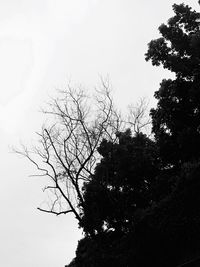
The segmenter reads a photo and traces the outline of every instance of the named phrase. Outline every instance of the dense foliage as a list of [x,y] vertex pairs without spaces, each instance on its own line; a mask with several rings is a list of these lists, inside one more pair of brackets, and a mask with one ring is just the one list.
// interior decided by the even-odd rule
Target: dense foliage
[[199,23],[199,13],[192,11],[189,6],[183,4],[179,5],[174,4],[173,8],[175,15],[159,27],[159,31],[162,37],[150,42],[146,56],[146,60],[151,60],[153,65],[161,65],[175,74],[174,79],[162,80],[159,90],[155,92],[155,97],[158,101],[157,107],[151,110],[152,122],[152,129],[155,139],[151,139],[142,133],[133,133],[128,129],[123,132],[117,132],[115,141],[104,139],[97,150],[101,156],[101,160],[97,165],[90,181],[84,184],[83,191],[84,202],[79,205],[82,220],[80,224],[85,233],[85,238],[79,241],[75,258],[69,267],[133,266],[137,267],[154,266],[175,266],[200,254],[200,178],[200,73],[199,69],[200,59],[200,51],[199,46],[200,42]]
[[84,189],[84,204],[83,208],[84,218],[84,223],[83,227],[86,232],[100,233],[103,231],[108,231],[110,230],[120,232],[128,232],[132,230],[134,226],[134,212],[138,209],[143,209],[149,207],[152,201],[151,188],[159,169],[159,164],[157,148],[154,142],[141,133],[132,137],[129,129],[123,133],[117,133],[118,138],[116,143],[109,141],[103,140],[98,150],[102,157],[101,161],[97,166],[93,177],[90,183],[86,183]]
[[153,125],[153,130],[160,149],[160,155],[164,164],[177,165],[200,156],[200,149],[199,151],[200,139],[199,129],[200,121],[200,74],[199,69],[200,57],[199,46],[200,42],[199,23],[197,20],[200,14],[191,10],[191,8],[183,4],[179,5],[174,4],[173,9],[176,15],[169,19],[167,24],[162,24],[159,28],[162,37],[156,40],[152,40],[149,44],[148,52],[146,54],[146,60],[151,60],[153,65],[157,66],[161,65],[175,74],[175,79],[165,79],[161,82],[160,89],[155,92],[155,97],[158,101],[157,108],[151,110],[152,121]]

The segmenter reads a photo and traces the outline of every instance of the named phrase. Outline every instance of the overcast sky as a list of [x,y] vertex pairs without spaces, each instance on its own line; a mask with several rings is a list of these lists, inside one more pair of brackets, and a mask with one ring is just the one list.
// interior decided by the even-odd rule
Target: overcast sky
[[[158,37],[157,27],[173,14],[171,7],[175,0],[162,1],[158,0],[28,0],[0,0],[0,140],[1,172],[0,201],[1,205],[0,220],[0,266],[7,267],[17,266],[24,267],[63,267],[74,257],[78,239],[81,237],[81,231],[77,229],[77,225],[73,217],[68,215],[59,217],[38,212],[36,207],[40,205],[45,198],[41,189],[46,181],[36,178],[28,178],[28,174],[34,174],[34,169],[30,163],[9,152],[9,146],[16,145],[20,139],[29,144],[35,137],[34,132],[39,131],[44,118],[38,111],[44,102],[48,100],[48,95],[54,94],[56,88],[64,88],[69,80],[91,89],[99,84],[99,75],[104,76],[109,75],[117,105],[124,109],[130,102],[135,103],[139,97],[147,96],[153,104],[153,92],[158,89],[160,80],[171,75],[160,68],[153,68],[150,63],[145,63],[144,54],[147,49],[147,43],[152,39]],[[199,11],[197,0],[183,1]],[[176,3],[184,2],[176,0]]]

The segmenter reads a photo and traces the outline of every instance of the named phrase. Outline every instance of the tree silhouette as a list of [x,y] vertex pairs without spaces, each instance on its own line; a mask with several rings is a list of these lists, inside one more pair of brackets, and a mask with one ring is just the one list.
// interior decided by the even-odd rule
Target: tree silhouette
[[131,114],[129,121],[126,121],[115,107],[113,101],[110,88],[109,81],[101,79],[101,87],[97,89],[93,95],[86,94],[82,88],[74,88],[69,85],[66,91],[58,91],[58,97],[52,98],[47,107],[43,112],[47,117],[46,122],[37,134],[39,138],[37,145],[29,149],[23,145],[21,149],[14,149],[14,151],[28,159],[38,170],[33,176],[46,177],[46,184],[43,190],[48,194],[48,200],[44,202],[38,209],[40,211],[57,215],[73,213],[81,226],[83,225],[83,216],[82,211],[85,210],[85,192],[82,185],[92,186],[95,169],[97,164],[103,155],[100,151],[100,147],[103,141],[114,145],[118,141],[117,133],[123,130],[125,127],[132,126],[131,121],[136,121],[137,129],[143,128],[149,123],[145,111],[147,106],[145,102],[142,102],[134,108],[134,114]]
[[200,14],[195,11],[192,11],[190,7],[184,4],[178,5],[174,4],[173,9],[176,15],[169,19],[167,24],[162,24],[159,28],[162,37],[151,41],[146,56],[146,60],[151,60],[153,65],[157,66],[161,65],[175,74],[175,78],[162,81],[159,90],[155,92],[155,97],[158,101],[157,108],[151,110],[153,128],[153,132],[160,148],[161,155],[164,165],[177,165],[200,156],[200,149],[199,151],[200,139],[199,127],[200,123],[200,93],[199,89],[200,83],[200,74],[199,70],[200,56],[199,49],[197,45],[199,38],[199,24],[198,19]]
[[59,98],[53,98],[49,104],[49,109],[42,111],[50,118],[43,127],[40,133],[37,133],[39,137],[38,144],[31,149],[23,146],[21,150],[14,151],[26,157],[31,163],[35,165],[38,171],[34,176],[43,176],[47,178],[47,184],[44,189],[49,195],[49,201],[37,209],[41,211],[58,215],[62,214],[73,213],[78,221],[81,222],[80,205],[84,207],[84,201],[82,189],[83,183],[91,180],[95,166],[99,159],[98,147],[103,139],[114,140],[115,136],[115,132],[119,131],[121,125],[120,114],[115,110],[108,83],[102,80],[102,88],[96,91],[96,95],[90,98],[81,88],[77,90],[69,86],[67,90],[59,92]]
[[102,156],[100,163],[96,166],[94,174],[90,182],[85,184],[84,191],[85,206],[82,210],[83,214],[83,228],[87,234],[87,229],[94,232],[94,237],[87,236],[79,242],[74,263],[76,267],[83,266],[109,266],[113,264],[120,267],[125,266],[176,266],[189,260],[199,255],[200,239],[199,225],[200,221],[199,196],[199,177],[200,169],[199,165],[200,149],[200,73],[199,69],[200,57],[199,13],[195,12],[188,6],[183,4],[179,5],[174,4],[173,8],[175,15],[158,28],[163,37],[150,41],[146,55],[146,60],[151,60],[153,65],[161,65],[175,74],[174,79],[163,80],[159,90],[155,92],[155,96],[158,101],[157,107],[151,110],[152,123],[155,142],[136,130],[137,126],[132,119],[133,129],[136,129],[135,135],[131,136],[130,130],[118,133],[117,142],[102,140],[98,150]]
[[157,146],[153,141],[141,133],[131,136],[131,132],[129,129],[124,132],[117,132],[117,142],[113,143],[112,141],[103,140],[98,149],[99,152],[102,157],[101,161],[97,165],[91,181],[84,185],[83,228],[87,234],[87,229],[98,234],[104,231],[129,232],[133,230],[135,218],[134,213],[139,209],[144,209],[150,206],[152,201],[152,193],[151,191],[154,180],[159,171],[159,162]]

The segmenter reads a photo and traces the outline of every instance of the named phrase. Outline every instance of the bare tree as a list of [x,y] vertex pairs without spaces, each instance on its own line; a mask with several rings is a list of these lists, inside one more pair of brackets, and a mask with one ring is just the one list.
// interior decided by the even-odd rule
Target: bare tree
[[132,104],[128,106],[128,114],[127,123],[131,129],[132,129],[135,134],[139,134],[141,131],[149,136],[151,135],[151,119],[149,115],[148,108],[148,102],[146,98],[140,98],[140,99],[136,104]]
[[67,91],[59,91],[59,98],[53,98],[48,105],[48,109],[43,111],[49,118],[48,122],[43,126],[41,132],[37,133],[39,139],[38,145],[29,150],[27,147],[23,146],[21,150],[14,151],[26,157],[30,162],[34,164],[39,172],[36,176],[44,176],[48,178],[47,186],[43,189],[52,195],[46,204],[37,208],[41,211],[58,215],[62,214],[73,213],[78,221],[81,222],[81,215],[79,207],[84,205],[84,201],[82,193],[82,187],[84,183],[89,181],[93,175],[94,169],[100,157],[98,153],[97,149],[101,142],[104,138],[115,141],[115,133],[122,129],[122,120],[119,114],[114,107],[109,87],[109,83],[102,80],[102,89],[96,90],[96,94],[92,97],[88,96],[80,87],[77,91],[69,85]]

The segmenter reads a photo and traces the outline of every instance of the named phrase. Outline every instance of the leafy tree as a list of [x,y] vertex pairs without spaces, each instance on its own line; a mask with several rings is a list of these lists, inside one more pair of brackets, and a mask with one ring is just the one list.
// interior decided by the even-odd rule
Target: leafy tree
[[152,186],[159,169],[159,161],[157,147],[153,141],[141,133],[131,136],[131,130],[127,130],[124,132],[117,132],[117,142],[103,140],[98,149],[99,152],[102,157],[100,163],[96,166],[94,174],[91,181],[85,184],[84,190],[83,225],[85,231],[100,233],[104,231],[119,231],[125,233],[131,231],[134,227],[135,218],[134,214],[136,210],[145,208],[150,206],[152,202]]
[[198,158],[200,155],[199,145],[200,146],[200,84],[200,71],[199,67],[200,61],[200,51],[198,46],[200,39],[198,17],[199,19],[199,13],[192,11],[190,7],[184,4],[178,5],[174,4],[173,8],[175,15],[168,20],[167,24],[163,24],[159,27],[159,31],[162,37],[150,42],[146,56],[146,60],[151,60],[152,64],[156,66],[161,65],[175,74],[175,79],[165,79],[161,82],[160,89],[155,92],[155,97],[158,101],[157,108],[151,110],[153,128],[153,132],[160,148],[160,153],[164,166],[178,166],[183,162],[187,162],[188,160]]
[[[163,241],[162,244],[165,244],[169,253],[168,260],[172,262],[167,266],[174,266],[184,260],[191,259],[199,252],[200,236],[198,228],[200,215],[199,204],[199,161],[200,153],[199,149],[200,141],[200,78],[200,71],[199,67],[200,59],[200,53],[199,46],[200,42],[199,25],[199,14],[188,6],[183,4],[179,5],[174,4],[173,8],[175,15],[169,19],[167,24],[162,24],[159,28],[162,37],[156,40],[152,40],[149,44],[148,52],[146,54],[146,60],[151,60],[153,65],[157,66],[161,65],[175,74],[174,79],[163,80],[158,91],[154,93],[158,102],[157,107],[151,110],[153,128],[153,132],[160,151],[160,155],[162,162],[162,166],[158,182],[158,186],[162,185],[163,178],[168,185],[169,176],[163,175],[166,171],[175,177],[174,187],[173,190],[169,191],[168,196],[161,200],[145,214],[140,226],[145,225],[142,229],[153,229],[155,236],[161,236]],[[157,249],[156,243],[153,247]]]
[[[142,252],[146,254],[145,250],[148,250],[151,245],[150,254],[155,251],[160,252],[153,256],[155,262],[160,256],[165,258],[165,265],[161,264],[157,266],[178,266],[182,263],[193,259],[199,256],[200,234],[199,226],[200,220],[200,210],[199,205],[200,197],[199,193],[200,187],[200,182],[199,178],[200,172],[200,163],[198,159],[197,161],[189,162],[182,165],[177,184],[173,192],[166,198],[159,202],[153,207],[151,209],[147,210],[145,215],[141,220],[136,231],[140,241],[145,239],[147,244],[143,246]],[[151,240],[151,232],[154,232],[154,241]],[[142,234],[146,232],[145,236]]]
[[79,241],[78,246],[76,252],[76,257],[67,267],[91,267],[112,266],[120,267],[123,266],[132,266],[134,254],[133,247],[134,240],[133,240],[132,236],[128,235],[123,235],[119,236],[114,232],[110,232],[108,233],[104,233],[95,237],[95,239],[91,239],[90,237],[86,237]]
[[[98,150],[102,157],[101,161],[96,167],[90,182],[84,185],[84,197],[85,205],[82,209],[83,227],[85,232],[89,231],[95,233],[93,238],[87,236],[79,244],[76,258],[74,262],[76,267],[83,266],[101,266],[105,265],[126,266],[175,266],[199,253],[200,236],[199,225],[200,221],[199,194],[200,185],[199,180],[200,169],[199,165],[200,151],[200,73],[199,69],[200,59],[200,52],[199,48],[200,40],[198,13],[194,11],[188,6],[183,4],[179,5],[174,4],[173,8],[175,15],[159,27],[162,37],[149,43],[149,47],[146,56],[146,60],[151,60],[153,65],[161,65],[175,74],[174,79],[163,80],[155,96],[158,101],[157,107],[151,110],[152,123],[155,142],[148,138],[138,130],[136,120],[131,121],[136,134],[131,136],[131,131],[119,132],[117,136],[117,142],[102,140]],[[119,248],[116,244],[124,244]]]

